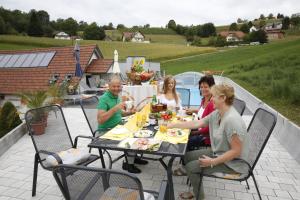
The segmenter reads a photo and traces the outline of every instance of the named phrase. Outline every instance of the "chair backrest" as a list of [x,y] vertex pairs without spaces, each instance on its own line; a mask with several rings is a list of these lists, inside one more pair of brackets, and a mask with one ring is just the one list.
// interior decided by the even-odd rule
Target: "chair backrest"
[[142,100],[141,101],[137,103],[136,108],[137,112],[138,111],[142,110],[144,106],[152,102],[152,96],[148,97],[147,97]]
[[180,98],[182,103],[182,106],[186,106],[189,107],[190,105],[190,89],[184,88],[176,88],[176,91],[180,94]]
[[80,102],[80,105],[81,107],[87,122],[92,133],[93,133],[98,129],[97,112],[98,112],[97,107],[99,100],[97,96],[90,96],[92,97],[82,99]]
[[265,145],[266,145],[271,134],[276,124],[277,118],[274,114],[262,108],[258,108],[260,109],[257,109],[251,121],[247,130],[249,137],[249,146],[250,150],[247,162],[248,161],[252,169],[253,170],[260,156],[264,149]]
[[144,197],[142,185],[139,179],[135,176],[121,171],[117,171],[106,169],[95,168],[82,166],[60,165],[53,171],[54,177],[62,192],[66,200],[67,199],[73,200],[84,199],[92,200],[107,199],[139,199],[144,200]]
[[39,155],[41,163],[44,167],[43,163],[45,159],[48,155],[44,153],[40,153],[41,151],[45,151],[55,153],[66,150],[73,147],[73,143],[65,119],[62,109],[59,105],[50,105],[52,106],[47,106],[39,108],[28,110],[25,115],[25,119],[29,133],[32,139],[36,152],[39,152],[38,156]]
[[235,98],[234,99],[233,106],[241,116],[242,116],[244,112],[246,107],[246,103],[242,100]]

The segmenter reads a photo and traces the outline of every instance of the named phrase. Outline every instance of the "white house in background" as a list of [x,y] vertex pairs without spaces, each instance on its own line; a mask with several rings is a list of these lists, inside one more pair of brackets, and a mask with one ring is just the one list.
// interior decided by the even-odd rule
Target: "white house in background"
[[258,29],[254,26],[253,26],[249,29],[250,33],[253,32],[257,31]]
[[300,17],[300,13],[294,13],[296,14],[292,14],[291,17],[292,18]]
[[219,33],[220,36],[225,38],[227,42],[236,42],[243,41],[244,36],[245,38],[245,33],[244,33],[241,31],[223,31]]
[[64,32],[60,32],[56,34],[54,38],[56,39],[60,39],[69,40],[72,38],[66,33]]
[[127,41],[136,42],[143,42],[145,41],[145,37],[144,34],[139,31],[135,31],[137,32],[123,32],[122,39],[123,42]]

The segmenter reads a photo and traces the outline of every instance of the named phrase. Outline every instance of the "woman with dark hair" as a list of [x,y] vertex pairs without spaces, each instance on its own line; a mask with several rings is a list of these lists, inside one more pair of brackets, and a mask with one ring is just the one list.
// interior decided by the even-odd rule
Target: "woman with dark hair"
[[[200,106],[198,110],[196,109],[189,109],[185,112],[190,113],[197,113],[198,119],[201,119],[205,117],[214,111],[214,103],[213,105],[211,90],[210,92],[211,87],[215,85],[215,82],[213,76],[207,75],[206,76],[202,76],[200,80],[199,81],[199,85],[200,95],[203,97]],[[209,126],[197,129],[191,130],[191,133],[188,141],[187,150],[190,151],[195,150],[202,146],[210,146]],[[186,175],[185,169],[182,167],[178,167],[178,168],[174,170],[173,174],[176,176],[181,176]]]
[[[201,119],[205,117],[214,111],[214,105],[212,100],[211,87],[216,84],[215,83],[213,76],[209,75],[207,75],[202,77],[199,81],[199,85],[200,95],[203,97],[200,106],[201,107],[197,110],[190,110],[192,109],[187,110],[187,113],[197,113],[198,119]],[[188,150],[192,150],[201,146],[210,146],[209,130],[209,126],[204,128],[200,128],[195,131],[194,129],[191,133],[191,136],[188,143]]]

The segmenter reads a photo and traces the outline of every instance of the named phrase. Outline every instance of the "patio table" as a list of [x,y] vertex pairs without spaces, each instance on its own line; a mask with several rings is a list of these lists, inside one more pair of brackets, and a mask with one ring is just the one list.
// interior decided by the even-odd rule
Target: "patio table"
[[[134,149],[130,149],[123,147],[117,146],[120,142],[120,138],[114,139],[108,137],[102,136],[104,137],[99,137],[88,145],[89,147],[94,148],[98,148],[100,153],[102,165],[105,168],[104,158],[103,160],[102,150],[111,150],[125,152],[126,155],[128,152],[132,152],[145,155],[155,155],[160,158],[146,158],[152,160],[159,161],[163,167],[166,171],[167,175],[168,188],[167,193],[167,198],[170,200],[175,200],[174,193],[172,174],[172,169],[173,161],[178,157],[182,158],[186,154],[187,141],[180,141],[180,143],[172,143],[165,141],[167,140],[162,141],[160,148],[156,151],[142,150]],[[154,139],[157,132],[154,128],[154,126],[149,126],[146,128],[154,132]],[[164,162],[164,158],[169,157],[168,163]],[[132,119],[132,121],[128,121],[127,124],[133,123],[135,119]],[[147,113],[150,110],[148,109],[141,110]]]

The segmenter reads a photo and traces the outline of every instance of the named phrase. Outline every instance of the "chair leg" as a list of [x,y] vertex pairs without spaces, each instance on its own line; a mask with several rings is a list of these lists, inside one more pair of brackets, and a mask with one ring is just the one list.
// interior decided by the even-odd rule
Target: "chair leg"
[[200,191],[201,189],[203,176],[201,172],[200,177],[200,182],[199,182],[197,194],[195,194],[196,196],[196,200],[201,200],[199,199],[200,193]]
[[248,181],[246,179],[247,189],[248,191],[250,188]]
[[254,176],[254,174],[250,175],[252,176],[254,183],[255,186],[258,194],[259,199],[262,200],[260,192],[258,188],[258,186],[256,180]]
[[32,196],[35,196],[36,194],[37,177],[38,171],[38,154],[35,154],[34,165],[33,181],[32,190]]

